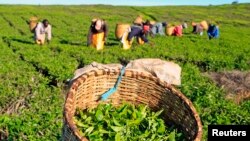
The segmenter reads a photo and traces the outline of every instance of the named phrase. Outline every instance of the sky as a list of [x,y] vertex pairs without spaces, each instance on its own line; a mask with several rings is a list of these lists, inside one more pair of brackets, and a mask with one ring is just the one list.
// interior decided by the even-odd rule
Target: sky
[[166,5],[207,5],[211,4],[213,5],[230,4],[234,1],[238,1],[240,3],[250,3],[250,0],[0,0],[0,4],[23,4],[42,5],[53,5],[57,4],[62,5],[67,5],[92,4],[97,4],[116,5],[126,5],[145,6]]

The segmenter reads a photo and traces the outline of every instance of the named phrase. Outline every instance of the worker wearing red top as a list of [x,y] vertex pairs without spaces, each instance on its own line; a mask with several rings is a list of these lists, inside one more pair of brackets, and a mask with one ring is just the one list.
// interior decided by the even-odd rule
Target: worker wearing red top
[[176,26],[175,27],[173,31],[173,34],[171,35],[178,36],[180,36],[178,37],[182,36],[182,30],[186,28],[187,28],[187,24],[186,23],[182,23],[184,24]]

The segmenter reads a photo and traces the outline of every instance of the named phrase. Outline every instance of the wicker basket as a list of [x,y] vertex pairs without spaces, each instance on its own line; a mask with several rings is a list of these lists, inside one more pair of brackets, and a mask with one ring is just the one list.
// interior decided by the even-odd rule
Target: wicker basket
[[29,27],[31,32],[35,32],[34,31],[38,22],[38,18],[36,17],[31,17],[29,20]]
[[[202,136],[202,127],[200,119],[195,109],[190,100],[189,100],[179,91],[169,84],[166,83],[148,73],[144,72],[139,72],[132,70],[127,69],[123,77],[121,82],[118,87],[117,91],[109,97],[110,98],[104,102],[107,103],[111,103],[116,106],[120,105],[125,101],[135,104],[146,104],[153,110],[160,110],[161,108],[165,108],[162,114],[162,117],[168,125],[174,125],[182,130],[187,140],[200,141]],[[72,84],[67,95],[64,107],[64,117],[63,134],[62,139],[66,141],[89,141],[86,137],[81,136],[79,131],[76,126],[73,120],[74,115],[77,108],[83,109],[92,108],[96,107],[99,103],[98,98],[110,88],[112,88],[116,82],[120,72],[120,70],[93,70],[82,75],[75,80]]]
[[169,36],[171,36],[173,33],[175,27],[173,26],[170,26],[166,27],[166,34]]
[[135,24],[142,25],[143,23],[143,17],[140,15],[138,15],[134,21],[133,23]]
[[200,23],[205,30],[208,30],[208,25],[206,21],[204,20],[205,21],[201,21]]
[[156,21],[150,21],[151,26],[152,25],[156,24]]
[[117,25],[116,23],[116,27],[115,34],[116,38],[120,40],[125,32],[126,31],[127,31],[129,27],[130,29],[130,24],[126,24],[118,23]]

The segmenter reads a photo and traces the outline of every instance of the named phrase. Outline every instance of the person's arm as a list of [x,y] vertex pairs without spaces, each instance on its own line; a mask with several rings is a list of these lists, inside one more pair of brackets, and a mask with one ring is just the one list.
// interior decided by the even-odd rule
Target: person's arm
[[141,36],[140,36],[142,40],[146,43],[149,43],[149,41],[146,37],[145,35]]
[[192,33],[196,33],[197,31],[197,25],[195,25],[194,24]]
[[136,28],[132,27],[131,28],[131,32],[129,32],[127,40],[130,41],[131,41],[133,37],[137,35],[137,31],[138,32]]
[[181,25],[179,26],[177,26],[176,29],[176,36],[180,36],[178,37],[182,36],[182,29]]
[[51,25],[48,25],[47,29],[48,41],[50,41],[52,37],[52,30],[51,32],[52,28]]
[[213,26],[213,27],[210,34],[213,36],[214,36],[215,32],[215,26]]
[[149,44],[152,48],[153,47],[155,46],[153,42],[149,42],[149,41],[145,35],[146,34],[141,33],[140,35],[142,35],[140,37],[144,42],[145,43]]
[[207,32],[208,36],[212,36],[211,33],[212,32]]
[[196,33],[200,33],[203,32],[203,27],[201,25],[197,25]]
[[211,29],[212,28],[209,28],[207,32],[207,34],[210,40],[211,38],[212,40]]
[[150,30],[150,35],[153,37],[156,35],[157,29],[155,25],[153,25]]
[[175,26],[173,30],[172,35],[176,36],[177,34],[177,26]]
[[164,30],[162,29],[164,29],[162,24],[163,23],[159,24],[158,29],[158,31],[160,35],[165,35]]
[[36,28],[35,31],[35,38],[36,40],[40,40],[40,33],[42,26],[40,23],[38,23]]
[[215,29],[215,36],[216,38],[219,37],[219,30],[217,26]]

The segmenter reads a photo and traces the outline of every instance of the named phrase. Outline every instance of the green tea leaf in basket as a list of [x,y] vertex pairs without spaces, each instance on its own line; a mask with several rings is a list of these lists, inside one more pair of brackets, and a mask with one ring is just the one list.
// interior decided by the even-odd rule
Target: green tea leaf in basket
[[86,129],[85,132],[85,133],[90,134],[91,134],[92,130],[93,132],[94,127],[90,127]]
[[123,130],[125,128],[123,127],[115,126],[111,126],[111,129],[116,132],[119,132]]
[[89,126],[76,119],[75,120],[77,126],[87,128]]
[[145,118],[147,114],[147,106],[146,105],[142,106],[144,105],[140,105],[139,108],[140,111],[137,112],[141,113],[138,115],[141,115],[141,118]]
[[83,118],[83,120],[87,118],[87,115],[83,113],[83,111],[79,109],[77,110],[79,113],[82,120]]
[[169,141],[175,141],[175,130],[171,132],[169,136]]
[[117,121],[115,117],[113,117],[113,121],[116,126],[121,126],[121,124]]
[[141,122],[141,120],[139,119],[135,119],[137,120],[128,120],[126,121],[126,125],[130,126],[133,125],[131,126],[136,126],[140,124]]
[[154,118],[158,117],[163,111],[163,109],[157,112],[153,115]]
[[133,119],[136,119],[137,117],[136,111],[135,110],[132,114]]
[[99,121],[101,121],[103,119],[103,115],[102,111],[98,109],[95,115],[96,119]]
[[112,109],[112,105],[110,104],[106,104],[105,107],[105,112],[104,113],[105,117],[110,117],[110,110]]
[[167,127],[164,120],[160,118],[160,114],[164,111],[163,110],[154,112],[149,110],[151,109],[146,105],[136,105],[138,106],[127,104],[125,103],[119,107],[115,107],[111,105],[98,105],[95,109],[91,109],[86,111],[80,112],[74,118],[76,124],[80,131],[83,132],[83,136],[85,136],[91,141],[135,141],[168,141],[183,140],[184,138],[182,134],[178,134],[177,130],[174,130],[174,126],[170,127]]
[[115,136],[115,141],[121,141],[121,137],[120,133],[117,133]]
[[100,135],[98,131],[96,131],[92,133],[89,135],[89,140],[98,141],[103,141],[101,133]]
[[91,122],[92,118],[90,115],[85,121],[87,124],[90,124],[92,121]]
[[89,135],[90,137],[93,136],[98,136],[99,135],[99,131],[95,131]]
[[159,122],[159,126],[157,130],[158,133],[164,133],[166,131],[164,121],[160,119],[156,120]]
[[143,138],[147,138],[150,134],[150,133],[147,129],[145,132],[138,137],[138,139]]
[[103,129],[102,129],[98,131],[102,134],[108,134],[109,132]]
[[120,113],[122,114],[120,115],[127,115],[127,110],[128,106],[129,105],[125,104],[124,105],[120,107],[117,111]]
[[151,139],[153,141],[155,139],[156,135],[157,134],[152,134]]

